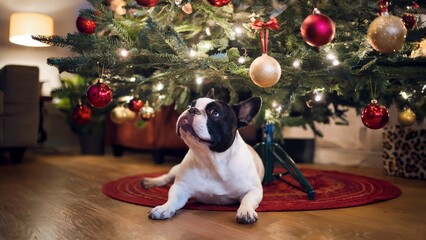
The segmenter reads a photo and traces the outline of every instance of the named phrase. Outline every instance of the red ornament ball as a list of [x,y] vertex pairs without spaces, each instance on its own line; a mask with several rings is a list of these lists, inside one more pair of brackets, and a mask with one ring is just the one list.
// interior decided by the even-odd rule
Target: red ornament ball
[[208,0],[208,2],[212,5],[216,7],[221,7],[226,5],[232,0]]
[[311,46],[318,47],[330,43],[334,39],[335,33],[335,25],[333,21],[327,16],[322,14],[314,13],[304,19],[300,29],[304,41]]
[[142,108],[143,104],[142,100],[135,98],[133,98],[133,99],[129,101],[128,106],[128,108],[132,111],[136,113],[138,113],[141,108]]
[[79,32],[87,34],[92,34],[95,32],[96,28],[96,22],[90,19],[84,18],[80,16],[79,16],[76,21],[76,26]]
[[402,16],[402,20],[405,26],[408,30],[413,30],[417,23],[416,17],[410,14],[405,14]]
[[367,105],[362,111],[361,115],[361,119],[364,125],[369,128],[372,129],[379,129],[383,127],[388,123],[389,119],[389,115],[386,107],[377,103],[377,100],[373,99],[370,104]]
[[92,106],[96,108],[103,108],[107,106],[112,100],[112,91],[107,84],[106,84],[99,81],[97,83],[92,85],[87,89],[86,96],[87,100],[90,104]]
[[76,123],[81,125],[83,124],[87,124],[91,122],[92,112],[90,108],[88,106],[84,105],[78,105],[73,111],[72,116],[72,120]]
[[140,5],[144,7],[152,7],[156,6],[159,2],[159,0],[136,0],[136,2]]

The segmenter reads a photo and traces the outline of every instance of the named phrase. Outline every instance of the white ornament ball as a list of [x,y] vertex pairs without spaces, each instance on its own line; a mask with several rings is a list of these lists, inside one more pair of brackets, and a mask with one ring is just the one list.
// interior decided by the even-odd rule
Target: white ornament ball
[[281,68],[277,60],[272,57],[268,56],[267,54],[263,54],[263,55],[255,59],[252,63],[249,71],[251,80],[258,86],[263,88],[270,87],[274,85],[279,81],[281,74]]

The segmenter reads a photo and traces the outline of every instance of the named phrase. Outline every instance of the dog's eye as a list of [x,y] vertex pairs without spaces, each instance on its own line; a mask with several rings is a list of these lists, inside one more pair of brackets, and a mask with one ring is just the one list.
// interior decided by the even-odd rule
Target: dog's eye
[[218,109],[211,109],[210,112],[211,115],[215,117],[219,117],[220,115],[219,111],[216,110]]

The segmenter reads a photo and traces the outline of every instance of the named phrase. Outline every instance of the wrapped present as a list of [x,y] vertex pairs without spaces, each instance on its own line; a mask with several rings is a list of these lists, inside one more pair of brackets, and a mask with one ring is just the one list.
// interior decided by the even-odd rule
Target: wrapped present
[[394,176],[409,178],[426,179],[426,128],[419,129],[397,125],[392,125],[390,124],[384,128],[383,137],[383,155],[384,169],[387,174]]

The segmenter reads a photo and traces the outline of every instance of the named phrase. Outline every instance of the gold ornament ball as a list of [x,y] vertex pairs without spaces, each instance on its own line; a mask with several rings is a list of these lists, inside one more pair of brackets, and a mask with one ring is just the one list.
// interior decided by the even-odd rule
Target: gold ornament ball
[[274,58],[267,55],[268,54],[263,54],[263,55],[255,59],[252,63],[249,71],[251,79],[257,86],[265,88],[266,87],[270,87],[274,85],[279,81],[281,74],[281,68],[278,62]]
[[146,121],[150,120],[150,119],[155,117],[155,113],[154,109],[150,106],[149,105],[148,101],[140,110],[139,112],[139,116],[142,120]]
[[117,106],[111,111],[110,116],[111,119],[113,123],[117,124],[121,124],[128,119],[128,112],[126,108],[122,106]]
[[404,126],[409,126],[413,125],[416,120],[416,116],[414,112],[409,108],[405,108],[404,110],[399,113],[398,118],[399,123]]
[[383,53],[391,53],[397,51],[401,49],[405,41],[407,30],[401,18],[395,16],[389,15],[383,15],[376,18],[370,25],[368,29],[367,38],[370,45],[376,50]]

